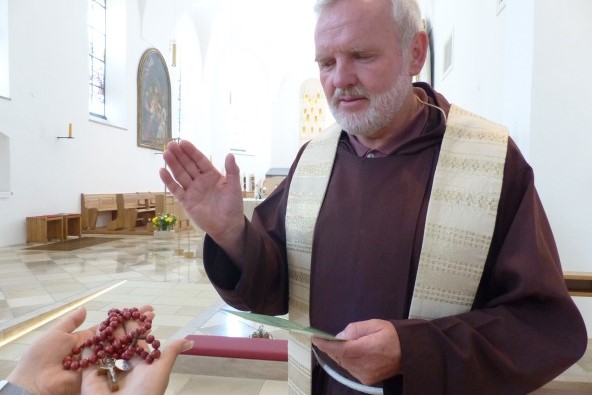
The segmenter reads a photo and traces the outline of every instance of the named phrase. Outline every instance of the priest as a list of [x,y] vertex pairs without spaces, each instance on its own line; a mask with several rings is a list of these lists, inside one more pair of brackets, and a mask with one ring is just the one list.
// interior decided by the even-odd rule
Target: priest
[[316,60],[322,85],[337,124],[300,150],[285,181],[255,210],[251,222],[243,216],[239,168],[231,154],[226,158],[224,175],[217,171],[200,151],[187,141],[169,143],[164,157],[169,169],[161,169],[161,178],[197,225],[207,232],[204,248],[204,262],[208,276],[224,300],[236,308],[271,315],[290,314],[290,320],[334,334],[339,340],[314,339],[294,333],[289,346],[289,389],[293,394],[526,394],[547,383],[579,359],[586,348],[587,337],[582,318],[566,290],[554,238],[534,184],[533,171],[503,127],[452,104],[428,84],[411,82],[424,65],[428,44],[416,0],[319,0],[315,6],[318,17],[315,33]]

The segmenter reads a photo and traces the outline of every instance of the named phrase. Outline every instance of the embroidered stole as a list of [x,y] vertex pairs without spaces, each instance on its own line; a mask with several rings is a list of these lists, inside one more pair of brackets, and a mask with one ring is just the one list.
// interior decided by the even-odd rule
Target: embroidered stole
[[[452,105],[449,112],[447,125],[434,178],[427,214],[422,247],[409,317],[431,319],[469,311],[477,291],[493,233],[501,189],[508,137],[507,129]],[[301,156],[290,185],[286,216],[286,240],[289,269],[289,319],[306,327],[310,326],[309,311],[311,255],[315,226],[332,171],[341,130],[338,125],[333,125],[322,135],[311,141]],[[289,344],[288,382],[290,394],[311,395],[311,337],[290,333]]]

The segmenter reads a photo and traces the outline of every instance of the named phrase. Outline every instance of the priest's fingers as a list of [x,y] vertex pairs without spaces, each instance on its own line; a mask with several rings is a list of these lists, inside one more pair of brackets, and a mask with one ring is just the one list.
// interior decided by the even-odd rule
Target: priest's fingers
[[326,354],[330,357],[341,366],[343,364],[343,360],[344,350],[346,346],[346,342],[340,341],[335,341],[314,337],[313,336],[312,342],[318,349]]
[[159,169],[159,174],[161,179],[169,191],[180,201],[181,201],[185,192],[184,188],[179,185],[174,179],[168,170],[164,168]]
[[386,327],[384,326],[392,327],[392,324],[387,321],[374,319],[370,320],[356,322],[348,324],[343,331],[336,335],[337,338],[347,340],[353,340],[361,338],[365,336],[371,335],[381,331]]
[[183,139],[179,144],[180,150],[185,154],[189,161],[184,160],[183,163],[188,168],[193,168],[194,165],[198,170],[200,174],[206,173],[212,171],[217,171],[208,158],[190,142]]
[[228,154],[225,159],[226,180],[229,184],[229,185],[238,187],[240,190],[240,169],[237,164],[234,155]]
[[[193,181],[200,175],[200,171],[196,164],[192,162],[190,158],[184,153],[176,143],[170,143],[168,149],[163,153],[163,157],[168,167],[168,169],[176,181],[185,189],[189,188]],[[167,178],[162,180],[167,184],[173,180]],[[161,179],[163,175],[161,170]]]
[[163,154],[165,161],[171,168],[175,177],[180,173],[185,172],[194,179],[200,174],[214,170],[215,170],[211,163],[202,152],[197,149],[194,145],[187,141],[181,141],[180,143],[172,142],[168,144],[167,148]]

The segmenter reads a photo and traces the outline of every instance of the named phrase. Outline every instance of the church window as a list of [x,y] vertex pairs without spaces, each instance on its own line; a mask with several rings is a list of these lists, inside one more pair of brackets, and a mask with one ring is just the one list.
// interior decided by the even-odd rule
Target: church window
[[8,0],[0,0],[0,97],[8,98],[10,93],[9,88],[9,56],[8,23]]
[[106,5],[106,0],[89,0],[88,32],[89,44],[89,93],[90,113],[95,116],[102,118],[106,118],[105,106],[106,88],[106,45],[107,41],[106,22],[107,14]]

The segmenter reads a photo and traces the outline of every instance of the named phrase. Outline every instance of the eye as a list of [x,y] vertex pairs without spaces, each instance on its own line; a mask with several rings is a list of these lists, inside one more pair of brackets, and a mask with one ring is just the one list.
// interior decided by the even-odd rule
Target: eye
[[326,70],[330,68],[335,64],[335,60],[333,59],[321,59],[323,60],[318,60],[317,63],[320,70]]
[[375,56],[374,54],[370,53],[361,52],[355,54],[355,58],[359,60],[372,60]]

